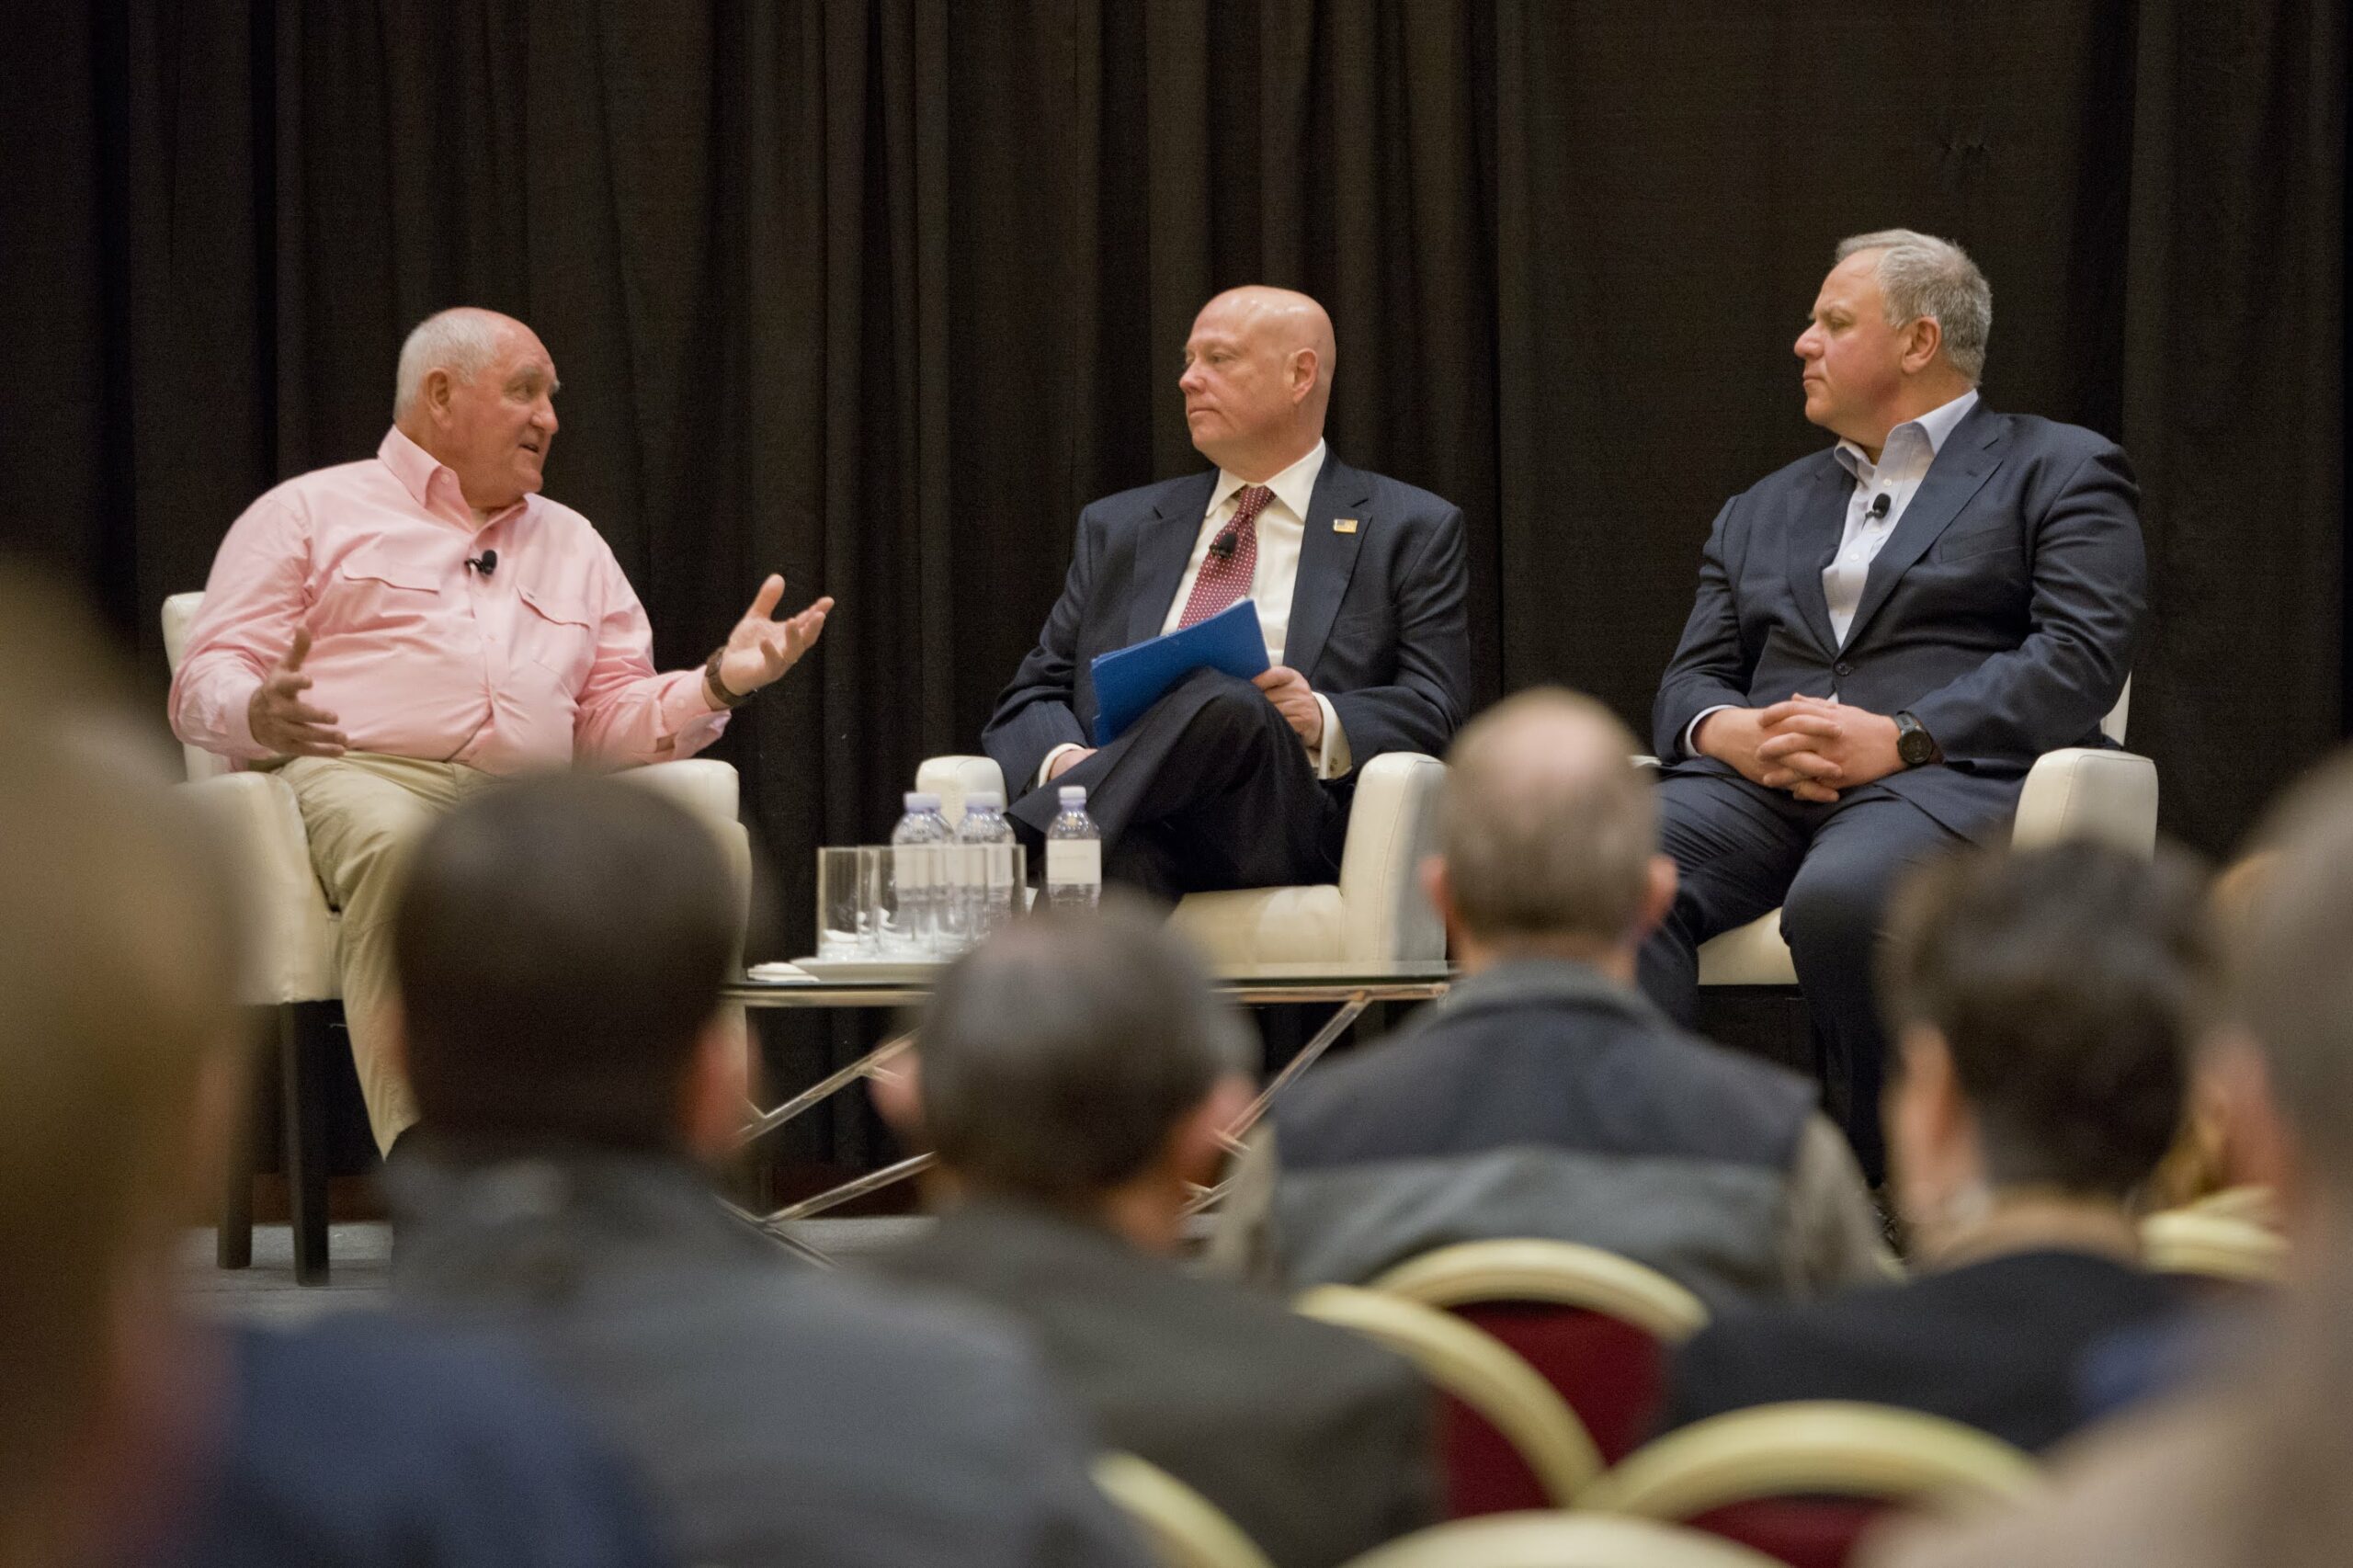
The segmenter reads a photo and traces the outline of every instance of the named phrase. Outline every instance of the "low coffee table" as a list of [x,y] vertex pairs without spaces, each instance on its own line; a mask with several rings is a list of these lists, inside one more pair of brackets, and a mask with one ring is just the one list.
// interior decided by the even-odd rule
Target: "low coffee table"
[[[1271,963],[1225,967],[1211,976],[1218,994],[1237,1005],[1329,1004],[1335,1010],[1292,1061],[1278,1074],[1225,1135],[1233,1149],[1280,1092],[1314,1062],[1370,1005],[1431,999],[1446,993],[1454,972],[1444,961],[1347,963]],[[748,975],[725,988],[724,1001],[748,1008],[914,1008],[924,1001],[943,964],[926,971],[898,965],[871,978],[843,973],[847,966],[830,966],[828,978],[757,979]],[[770,1108],[753,1106],[741,1135],[746,1143],[775,1131],[856,1082],[891,1073],[890,1062],[912,1045],[912,1036],[901,1034]],[[797,1250],[820,1256],[805,1242],[787,1236],[783,1228],[911,1177],[932,1166],[936,1156],[923,1153],[761,1216],[743,1211],[744,1218]],[[1222,1188],[1208,1188],[1196,1196],[1195,1211],[1215,1203]]]

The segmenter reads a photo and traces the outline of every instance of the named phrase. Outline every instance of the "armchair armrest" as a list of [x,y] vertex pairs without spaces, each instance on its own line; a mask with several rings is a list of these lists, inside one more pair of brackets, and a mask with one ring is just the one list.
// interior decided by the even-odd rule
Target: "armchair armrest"
[[1362,767],[1353,801],[1339,882],[1346,927],[1345,945],[1348,958],[1367,960],[1439,960],[1446,954],[1443,925],[1421,892],[1417,864],[1429,846],[1438,785],[1444,778],[1444,766],[1437,758],[1419,753],[1387,753]]
[[667,797],[675,802],[714,822],[733,824],[738,822],[740,801],[740,778],[733,766],[714,759],[694,758],[649,765],[626,770],[620,777]]
[[310,860],[305,829],[291,788],[272,774],[250,771],[223,773],[179,786],[197,815],[221,837],[226,859],[237,877],[245,928],[239,996],[245,1004],[265,1006],[333,998],[340,994],[335,958],[335,921]]
[[984,756],[936,756],[921,763],[914,788],[918,791],[933,793],[940,797],[942,812],[951,826],[960,822],[968,795],[994,790],[1009,803],[1012,798],[999,766],[991,758]]
[[752,859],[748,832],[739,820],[740,778],[733,765],[709,758],[690,758],[623,769],[613,777],[658,793],[708,823],[717,838],[736,894],[739,932],[748,921],[752,878]]
[[2144,855],[2154,852],[2159,786],[2154,763],[2145,756],[2117,750],[2072,746],[2042,755],[2030,768],[2017,807],[2012,843],[2020,849],[2080,839],[2097,841]]

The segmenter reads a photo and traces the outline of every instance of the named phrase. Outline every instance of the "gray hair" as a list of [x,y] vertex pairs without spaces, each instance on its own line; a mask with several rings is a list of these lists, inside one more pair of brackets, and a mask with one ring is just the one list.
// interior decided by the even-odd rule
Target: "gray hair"
[[1879,251],[1876,271],[1890,324],[1897,326],[1926,316],[1939,322],[1945,356],[1973,385],[1982,380],[1990,331],[1992,306],[1990,285],[1968,255],[1955,243],[1906,229],[1892,229],[1848,236],[1836,247],[1836,261],[1842,262],[1859,252]]
[[1463,729],[1450,748],[1438,810],[1437,838],[1456,916],[1472,935],[1491,942],[1565,937],[1614,944],[1627,937],[1641,912],[1656,837],[1655,804],[1649,778],[1633,766],[1634,737],[1611,712],[1591,698],[1554,687],[1524,691],[1491,709]]
[[940,980],[915,1035],[923,1123],[943,1164],[977,1188],[1082,1208],[1149,1168],[1177,1123],[1205,1102],[1220,1079],[1249,1071],[1248,1039],[1233,1010],[1215,996],[1199,962],[1178,937],[1140,909],[1120,908],[1116,896],[1092,915],[1049,913],[1013,923],[957,962]]
[[501,329],[497,317],[474,307],[456,307],[437,312],[417,324],[407,336],[398,358],[393,416],[396,421],[406,416],[415,404],[426,376],[436,368],[445,369],[460,381],[470,381],[492,362],[498,349]]

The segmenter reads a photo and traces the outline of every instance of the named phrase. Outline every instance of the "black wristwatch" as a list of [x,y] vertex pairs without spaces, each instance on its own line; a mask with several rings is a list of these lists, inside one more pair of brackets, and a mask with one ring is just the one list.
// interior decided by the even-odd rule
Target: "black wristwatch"
[[1898,731],[1897,750],[1900,760],[1908,767],[1917,767],[1941,762],[1944,756],[1933,738],[1909,711],[1900,711],[1893,716]]

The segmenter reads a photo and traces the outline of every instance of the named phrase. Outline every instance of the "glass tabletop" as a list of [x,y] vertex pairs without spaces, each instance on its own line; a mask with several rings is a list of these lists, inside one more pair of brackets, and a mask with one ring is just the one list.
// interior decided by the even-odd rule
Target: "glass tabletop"
[[[1416,1000],[1442,994],[1453,977],[1453,969],[1443,960],[1362,960],[1355,961],[1284,961],[1216,966],[1211,978],[1220,991],[1240,1000],[1313,1000],[1370,992],[1374,1000]],[[947,963],[870,963],[805,960],[808,970],[790,965],[758,964],[725,988],[726,1000],[748,1006],[882,1006],[917,1001],[928,994]]]

